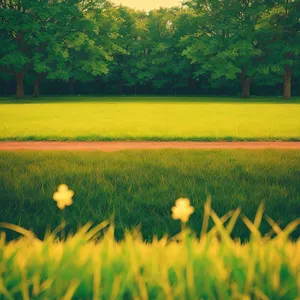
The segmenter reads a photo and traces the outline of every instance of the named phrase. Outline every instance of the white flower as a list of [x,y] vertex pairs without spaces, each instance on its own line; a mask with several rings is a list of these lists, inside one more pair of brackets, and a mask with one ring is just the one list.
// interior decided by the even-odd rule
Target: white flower
[[72,197],[74,196],[74,192],[71,190],[69,190],[67,185],[63,184],[62,184],[58,187],[58,191],[53,194],[53,198],[57,203],[58,208],[62,210],[66,207],[64,206],[68,206],[72,205],[73,202]]
[[176,200],[175,206],[172,207],[172,218],[175,220],[179,219],[184,223],[188,222],[190,216],[194,211],[194,207],[192,206],[190,206],[190,200],[187,198],[178,198],[180,199]]

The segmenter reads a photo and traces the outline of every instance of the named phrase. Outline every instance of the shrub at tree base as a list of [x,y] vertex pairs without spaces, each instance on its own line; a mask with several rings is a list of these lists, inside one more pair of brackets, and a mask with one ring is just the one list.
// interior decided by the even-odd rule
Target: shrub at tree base
[[[160,240],[155,239],[150,243],[144,243],[137,232],[128,233],[123,241],[118,244],[114,239],[113,226],[105,222],[91,229],[90,223],[78,230],[76,234],[65,239],[58,238],[59,233],[55,232],[45,237],[44,241],[39,240],[31,233],[17,226],[6,224],[1,225],[18,231],[26,236],[18,240],[6,243],[4,232],[0,239],[0,298],[11,299],[82,299],[300,299],[300,240],[293,242],[288,239],[289,234],[299,225],[299,220],[292,222],[283,231],[270,218],[266,218],[277,236],[273,238],[262,237],[258,230],[262,217],[262,209],[260,208],[253,223],[248,218],[242,217],[252,233],[251,240],[246,245],[231,239],[230,235],[240,211],[231,212],[219,219],[208,203],[206,203],[201,237],[197,238],[184,226],[178,235],[170,239],[165,237]],[[205,232],[210,216],[216,225],[211,231]],[[180,206],[178,202],[173,210],[173,218],[182,218],[178,215]],[[185,213],[189,207],[185,206]]]

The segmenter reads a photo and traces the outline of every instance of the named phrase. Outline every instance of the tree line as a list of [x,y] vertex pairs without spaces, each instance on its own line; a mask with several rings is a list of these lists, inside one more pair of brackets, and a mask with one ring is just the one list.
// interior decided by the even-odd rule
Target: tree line
[[54,82],[68,82],[71,93],[75,93],[75,84],[95,81],[102,84],[117,86],[117,91],[121,93],[129,87],[133,88],[150,87],[158,91],[168,86],[174,93],[182,87],[192,90],[198,85],[209,87],[225,86],[229,90],[238,83],[241,97],[250,97],[252,83],[258,86],[272,86],[282,83],[284,99],[290,99],[292,92],[292,81],[298,78],[300,71],[300,0],[187,0],[181,7],[163,8],[147,12],[116,5],[106,0],[0,0],[0,68],[2,80],[16,80],[16,98],[24,98],[24,80],[32,85],[33,95],[38,98],[40,81],[50,85]]

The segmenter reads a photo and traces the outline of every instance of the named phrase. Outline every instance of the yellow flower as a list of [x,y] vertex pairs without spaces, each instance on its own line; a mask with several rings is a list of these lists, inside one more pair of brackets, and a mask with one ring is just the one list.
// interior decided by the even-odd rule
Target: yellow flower
[[190,206],[190,200],[186,198],[178,198],[180,199],[176,200],[175,206],[172,207],[172,218],[175,220],[179,219],[184,223],[188,222],[190,216],[194,211],[194,207]]
[[53,198],[57,203],[58,208],[62,210],[66,207],[64,206],[68,206],[72,205],[73,202],[72,197],[74,196],[74,192],[71,190],[69,190],[67,185],[63,184],[62,184],[58,187],[58,191],[53,194]]

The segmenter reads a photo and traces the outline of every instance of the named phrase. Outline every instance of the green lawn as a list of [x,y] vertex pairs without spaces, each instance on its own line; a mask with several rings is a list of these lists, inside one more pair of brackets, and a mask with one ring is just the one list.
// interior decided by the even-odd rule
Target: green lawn
[[155,140],[300,140],[300,98],[293,98],[290,102],[277,98],[252,98],[248,100],[243,100],[238,98],[196,97],[109,97],[50,97],[37,100],[29,99],[21,101],[4,98],[0,98],[0,140]]
[[[72,228],[90,221],[98,223],[114,215],[115,219],[117,239],[121,237],[124,230],[141,224],[144,237],[148,239],[154,234],[169,233],[173,235],[179,231],[180,225],[178,221],[171,220],[171,207],[178,197],[189,197],[196,213],[191,217],[190,226],[198,232],[202,221],[203,205],[209,192],[212,196],[212,206],[220,216],[241,205],[243,212],[252,219],[261,201],[265,203],[266,214],[270,216],[282,226],[299,217],[300,205],[300,152],[291,150],[217,150],[213,151],[171,150],[160,151],[125,151],[113,153],[92,152],[86,153],[70,152],[56,153],[24,152],[0,152],[0,220],[20,225],[26,228],[30,228],[41,237],[49,224],[53,230],[61,221],[61,213],[51,197],[59,184],[66,183],[75,193],[73,205],[65,210],[65,216]],[[240,221],[234,233],[234,236],[247,237],[248,230]],[[263,223],[262,229],[264,232],[270,227]],[[294,237],[300,237],[300,229],[294,233]],[[9,234],[10,238],[17,237]]]

